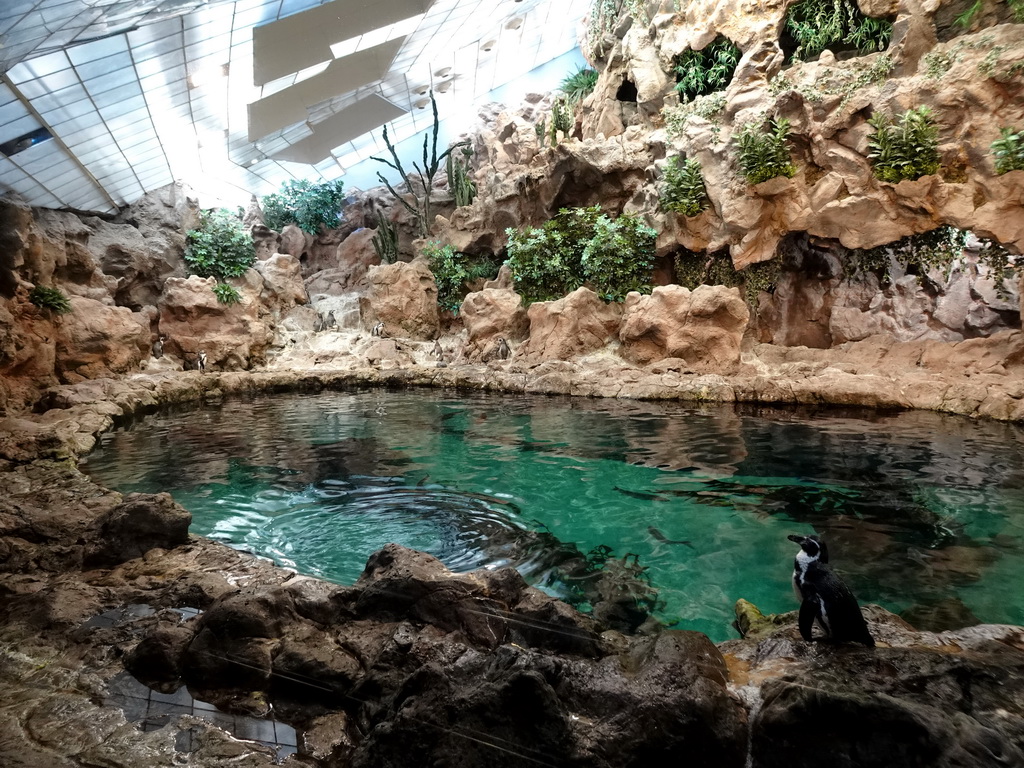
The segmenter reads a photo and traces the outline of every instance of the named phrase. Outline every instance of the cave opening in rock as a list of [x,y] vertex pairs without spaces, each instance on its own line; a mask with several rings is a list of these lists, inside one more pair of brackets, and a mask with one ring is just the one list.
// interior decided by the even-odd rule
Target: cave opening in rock
[[617,90],[615,97],[617,101],[635,103],[638,101],[638,91],[636,86],[629,78],[624,78],[621,84]]

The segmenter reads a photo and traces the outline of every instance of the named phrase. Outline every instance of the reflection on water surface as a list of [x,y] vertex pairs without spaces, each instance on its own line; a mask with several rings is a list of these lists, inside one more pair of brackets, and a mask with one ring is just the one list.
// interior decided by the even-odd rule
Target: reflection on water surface
[[168,491],[194,514],[193,531],[257,553],[303,572],[342,583],[354,582],[370,554],[391,540],[433,554],[457,571],[512,563],[536,585],[586,607],[595,594],[594,568],[628,556],[629,575],[640,573],[656,592],[656,614],[661,620],[705,632],[718,642],[731,636],[732,605],[741,596],[774,613],[796,608],[789,584],[794,547],[786,534],[817,531],[827,537],[834,566],[845,575],[862,602],[878,602],[927,628],[940,628],[984,621],[1024,624],[1024,592],[1016,587],[1024,576],[1024,432],[1015,426],[923,413],[888,415],[831,411],[815,414],[719,406],[697,409],[680,404],[411,392],[353,391],[228,402],[216,408],[152,416],[109,434],[82,466],[99,481],[122,491]]

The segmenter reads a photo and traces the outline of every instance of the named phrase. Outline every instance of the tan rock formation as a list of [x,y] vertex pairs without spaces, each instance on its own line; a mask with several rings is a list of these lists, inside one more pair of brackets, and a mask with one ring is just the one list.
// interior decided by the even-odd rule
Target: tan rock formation
[[437,291],[433,276],[424,259],[417,259],[412,262],[400,262],[371,267],[367,274],[369,286],[367,293],[359,302],[364,323],[369,328],[383,322],[385,334],[389,336],[426,340],[435,339],[439,332],[439,318],[437,302]]
[[365,228],[357,230],[347,237],[337,246],[333,267],[323,269],[308,278],[306,287],[310,295],[337,295],[365,288],[367,271],[372,267],[381,264],[380,259],[373,247],[372,242],[376,230]]
[[464,300],[460,309],[460,315],[467,333],[467,342],[462,351],[463,358],[470,361],[478,361],[486,353],[494,348],[499,338],[504,338],[508,341],[521,341],[529,334],[529,318],[522,302],[522,297],[509,288],[485,288],[484,290],[468,294]]
[[148,317],[124,307],[112,307],[92,299],[74,296],[70,300],[72,312],[62,315],[56,329],[57,339],[56,371],[64,382],[73,383],[86,379],[111,376],[116,373],[125,373],[137,368],[144,356],[148,356],[150,335]]
[[243,296],[241,302],[229,305],[220,303],[212,289],[216,283],[215,278],[168,278],[159,303],[159,331],[168,337],[164,350],[183,358],[188,363],[193,362],[200,349],[207,354],[209,368],[233,370],[248,368],[254,361],[260,360],[271,338],[268,328],[260,319],[260,294],[262,279],[255,270],[249,270],[244,277],[231,281]]
[[267,303],[279,309],[286,309],[298,304],[307,303],[309,299],[303,283],[301,265],[293,256],[278,253],[263,261],[257,261],[253,268],[263,277],[263,297]]
[[528,365],[536,365],[545,361],[568,360],[591,353],[603,348],[615,339],[622,316],[622,306],[615,303],[606,303],[595,293],[588,288],[582,287],[565,297],[555,301],[533,303],[527,311],[529,322],[529,338],[517,351],[516,360]]
[[656,287],[650,296],[631,293],[626,298],[619,338],[622,345],[619,353],[627,360],[642,365],[668,358],[681,359],[679,370],[691,373],[735,373],[740,364],[740,345],[749,320],[749,311],[738,289],[719,286],[700,286],[693,291],[679,286]]

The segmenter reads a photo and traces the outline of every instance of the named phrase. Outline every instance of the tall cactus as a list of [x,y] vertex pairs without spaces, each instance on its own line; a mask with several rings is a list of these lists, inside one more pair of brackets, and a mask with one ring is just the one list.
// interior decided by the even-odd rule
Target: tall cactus
[[397,228],[393,222],[385,216],[382,211],[377,211],[378,225],[372,240],[372,244],[381,262],[387,264],[394,263],[398,256],[398,245]]
[[402,165],[395,148],[389,138],[386,124],[383,130],[383,138],[393,160],[376,157],[370,158],[388,166],[397,171],[415,199],[415,207],[398,193],[382,173],[378,172],[377,177],[395,197],[414,217],[418,223],[421,236],[427,237],[431,223],[431,194],[433,181],[442,161],[449,156],[454,149],[468,145],[469,141],[457,142],[439,155],[437,151],[437,142],[439,127],[439,119],[436,101],[431,90],[430,96],[433,112],[433,120],[431,149],[428,157],[428,135],[424,134],[423,147],[423,168],[414,161],[413,166],[419,175],[420,186],[423,190],[423,198],[418,196],[411,180]]
[[467,160],[465,165],[452,154],[447,157],[446,167],[449,189],[454,198],[456,206],[460,207],[471,204],[476,195],[477,190],[475,184],[469,176],[468,159],[471,154],[470,150],[464,148],[463,152],[466,156]]

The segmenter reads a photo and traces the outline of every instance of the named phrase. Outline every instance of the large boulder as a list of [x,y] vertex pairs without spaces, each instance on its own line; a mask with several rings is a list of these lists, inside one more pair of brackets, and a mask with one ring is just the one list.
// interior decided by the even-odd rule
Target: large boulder
[[308,303],[308,297],[303,283],[301,266],[298,260],[287,254],[275,253],[265,260],[255,262],[254,268],[263,278],[262,296],[269,307],[280,312],[298,304]]
[[165,352],[182,358],[188,363],[194,361],[200,349],[206,353],[209,366],[232,370],[248,368],[254,362],[262,359],[265,350],[271,340],[269,329],[260,319],[260,294],[263,280],[255,270],[248,270],[245,276],[230,282],[240,291],[241,301],[234,304],[221,304],[212,290],[216,283],[214,278],[201,278],[194,275],[186,279],[169,277],[159,301],[159,331],[168,337],[164,347]]
[[417,259],[411,262],[399,262],[371,267],[367,276],[369,284],[367,295],[360,299],[361,312],[365,323],[371,327],[379,323],[384,323],[384,334],[422,340],[430,340],[436,338],[439,332],[439,319],[436,284],[425,259]]
[[307,290],[311,296],[318,295],[337,295],[359,289],[365,286],[367,273],[370,268],[382,263],[371,243],[376,230],[362,228],[355,231],[347,237],[337,246],[336,255],[332,266],[315,273],[307,281]]
[[150,335],[148,318],[125,307],[113,307],[92,299],[72,296],[70,300],[71,312],[61,316],[57,326],[57,354],[55,362],[56,370],[62,380],[68,383],[74,383],[86,378],[100,378],[137,369],[149,344]]
[[191,515],[186,509],[175,503],[168,493],[154,494],[129,494],[123,502],[106,513],[99,521],[99,530],[86,557],[86,566],[111,565],[142,556],[154,548],[169,549],[186,544],[189,540],[188,530],[191,523]]
[[651,295],[629,294],[626,299],[619,337],[622,344],[620,353],[628,361],[643,365],[667,358],[677,358],[683,361],[682,370],[695,373],[735,373],[740,363],[740,344],[749,320],[749,310],[737,288],[701,285],[693,291],[677,285],[655,287]]
[[517,360],[533,365],[549,360],[567,360],[594,352],[614,341],[622,317],[622,308],[620,304],[604,302],[596,293],[584,286],[562,298],[554,301],[533,303],[528,310],[530,335],[528,340],[517,350]]
[[512,341],[518,341],[525,338],[529,329],[529,320],[520,295],[508,288],[484,288],[486,289],[468,294],[461,305],[460,315],[467,332],[467,341],[463,351],[464,357],[471,361],[479,360],[484,353],[494,348],[499,337]]

